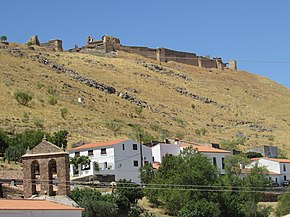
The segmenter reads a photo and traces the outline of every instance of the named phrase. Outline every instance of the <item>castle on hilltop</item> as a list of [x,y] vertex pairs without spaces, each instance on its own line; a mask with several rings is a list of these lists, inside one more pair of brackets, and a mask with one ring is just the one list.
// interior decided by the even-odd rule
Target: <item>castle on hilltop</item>
[[[208,56],[198,56],[194,53],[184,52],[172,50],[165,48],[151,48],[139,46],[126,46],[121,44],[120,39],[116,38],[116,37],[104,35],[100,40],[94,40],[94,38],[90,36],[87,39],[87,43],[80,48],[76,45],[74,49],[69,49],[70,52],[79,52],[93,54],[108,54],[113,53],[119,51],[123,51],[140,55],[149,58],[157,60],[160,65],[163,62],[173,61],[190,65],[202,68],[214,68],[222,70],[226,67],[235,70],[237,69],[237,64],[235,60],[229,60],[228,63],[224,63],[221,58],[211,58]],[[36,45],[47,48],[54,51],[63,51],[62,45],[62,41],[58,39],[49,41],[44,43],[39,42],[38,36],[32,36],[29,40],[29,45]]]
[[[95,40],[90,35],[87,40],[87,44],[80,48],[71,49],[72,52],[73,50],[85,53],[98,54],[107,54],[112,52],[123,51],[141,55],[148,58],[155,59],[160,63],[162,62],[173,61],[182,63],[203,68],[215,68],[223,70],[226,66],[227,63],[224,63],[221,58],[212,58],[212,59],[208,56],[202,57],[204,56],[198,56],[194,53],[184,52],[172,50],[165,48],[152,48],[136,46],[126,46],[121,44],[119,39],[112,36],[108,36],[104,35],[100,40]],[[235,60],[230,60],[227,67],[235,70],[237,69],[237,65]]]

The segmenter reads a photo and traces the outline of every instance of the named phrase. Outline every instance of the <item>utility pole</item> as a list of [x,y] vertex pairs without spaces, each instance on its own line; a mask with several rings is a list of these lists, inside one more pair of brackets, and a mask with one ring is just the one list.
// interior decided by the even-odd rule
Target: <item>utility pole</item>
[[139,134],[140,142],[140,157],[141,161],[140,162],[140,166],[143,167],[143,152],[142,147],[143,145],[142,136],[143,135]]

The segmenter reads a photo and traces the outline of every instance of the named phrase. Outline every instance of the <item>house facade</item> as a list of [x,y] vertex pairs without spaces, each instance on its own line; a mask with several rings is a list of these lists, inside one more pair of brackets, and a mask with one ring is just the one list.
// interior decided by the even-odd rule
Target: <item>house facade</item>
[[[81,156],[88,156],[91,161],[89,165],[79,165],[77,169],[72,165],[70,165],[70,176],[77,176],[81,177],[99,174],[100,175],[113,175],[116,182],[117,180],[124,179],[130,179],[136,183],[140,183],[139,172],[139,168],[143,165],[147,163],[152,163],[152,154],[150,148],[130,139],[120,139],[111,141],[88,144],[86,144],[70,150],[70,157]],[[78,174],[75,172],[78,171]]]
[[284,181],[289,181],[290,179],[290,160],[288,159],[271,158],[265,157],[261,157],[263,158],[252,158],[251,161],[252,161],[251,165],[248,166],[248,168],[254,166],[252,165],[258,164],[258,166],[263,166],[267,168],[268,172],[267,177],[268,175],[269,180],[280,185],[282,185]]
[[227,156],[231,155],[231,152],[226,150],[219,149],[208,146],[202,145],[183,144],[181,145],[180,146],[182,152],[183,150],[184,149],[190,147],[198,152],[203,154],[209,158],[213,165],[215,165],[220,174],[224,174],[226,173],[225,169],[225,165],[224,161]]
[[227,156],[231,155],[231,152],[225,150],[219,149],[204,145],[198,145],[184,142],[180,143],[181,142],[177,142],[173,144],[161,143],[157,144],[152,147],[152,154],[154,162],[154,164],[153,165],[155,169],[158,169],[163,157],[167,154],[175,156],[179,155],[184,149],[190,147],[194,149],[198,152],[203,154],[208,157],[211,162],[216,166],[220,173],[221,174],[225,174],[225,167],[224,160]]
[[161,143],[159,143],[151,147],[153,160],[156,163],[160,163],[162,162],[162,158],[167,154],[171,155],[176,156],[180,154],[180,146],[173,144]]

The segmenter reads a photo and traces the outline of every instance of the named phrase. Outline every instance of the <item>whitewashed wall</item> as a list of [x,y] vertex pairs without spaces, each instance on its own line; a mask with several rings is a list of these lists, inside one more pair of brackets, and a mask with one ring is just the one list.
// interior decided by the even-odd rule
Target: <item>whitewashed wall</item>
[[160,163],[162,162],[162,158],[167,154],[172,154],[170,155],[176,156],[180,154],[180,147],[178,145],[172,144],[159,143],[151,148],[152,152],[152,156],[154,157],[154,162],[158,162]]
[[0,210],[0,217],[81,217],[81,210],[40,210]]

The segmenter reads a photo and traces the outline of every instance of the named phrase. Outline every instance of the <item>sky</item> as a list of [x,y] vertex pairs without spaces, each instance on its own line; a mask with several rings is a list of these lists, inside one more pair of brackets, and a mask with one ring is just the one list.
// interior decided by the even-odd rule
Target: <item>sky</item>
[[290,0],[284,0],[218,0],[199,0],[115,0],[44,0],[40,1],[32,0],[0,0],[0,35],[6,35],[9,41],[24,43],[33,35],[38,35],[41,43],[52,39],[61,39],[65,49],[73,48],[76,43],[80,46],[85,45],[88,35],[98,39],[103,35],[110,35],[119,38],[122,45],[145,46],[154,48],[161,47],[182,51],[192,52],[198,55],[209,55],[213,57],[220,57],[226,62],[231,59],[237,59],[239,69],[270,78],[290,89]]

